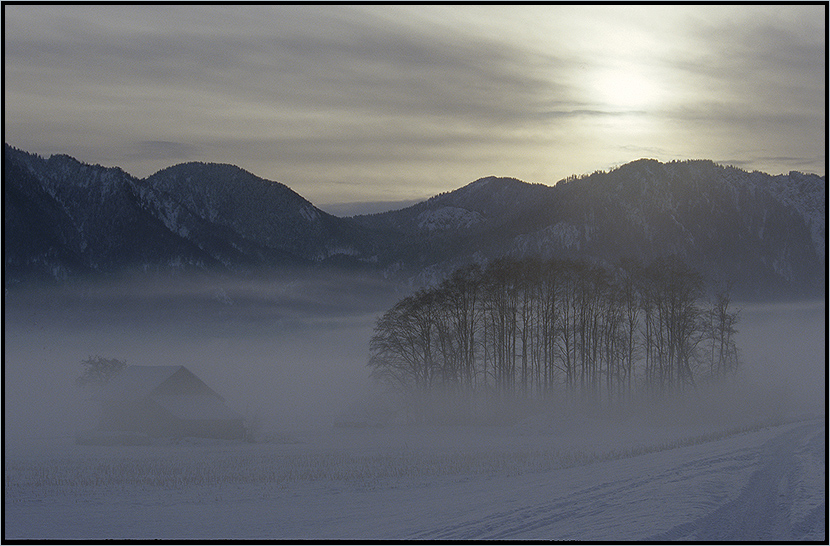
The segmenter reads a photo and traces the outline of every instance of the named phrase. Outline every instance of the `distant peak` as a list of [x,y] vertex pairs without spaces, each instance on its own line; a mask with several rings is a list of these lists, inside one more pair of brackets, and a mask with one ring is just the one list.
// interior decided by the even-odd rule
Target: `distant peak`
[[512,177],[500,177],[491,175],[486,177],[480,178],[472,182],[465,187],[470,188],[481,188],[493,184],[497,184],[500,186],[520,184],[528,184],[520,180]]
[[471,185],[476,184],[485,184],[494,180],[498,179],[499,178],[493,175],[483,177],[476,180],[471,183]]
[[470,184],[484,183],[492,181],[517,182],[522,182],[522,181],[513,177],[502,177],[492,175],[480,178]]
[[176,172],[187,171],[205,172],[236,173],[254,176],[253,174],[238,166],[226,163],[214,163],[193,161],[177,164],[160,170],[156,174]]

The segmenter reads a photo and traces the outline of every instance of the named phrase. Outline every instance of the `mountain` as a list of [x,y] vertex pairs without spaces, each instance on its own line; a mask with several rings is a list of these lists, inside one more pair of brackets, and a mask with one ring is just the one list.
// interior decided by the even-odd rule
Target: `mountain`
[[538,184],[530,184],[511,178],[499,178],[490,176],[475,181],[457,190],[435,196],[428,200],[400,210],[371,215],[358,216],[353,219],[361,225],[379,232],[391,234],[397,243],[384,254],[391,270],[403,270],[420,277],[420,281],[428,283],[441,277],[457,267],[471,261],[480,261],[508,253],[512,250],[511,243],[513,236],[533,227],[540,206],[544,204],[547,212],[553,212],[556,206],[551,187]]
[[166,219],[170,230],[186,230],[190,235],[190,227],[181,224],[180,214],[193,215],[201,221],[222,229],[252,246],[245,249],[246,255],[255,255],[262,264],[273,264],[267,253],[277,251],[305,263],[369,261],[377,250],[374,239],[366,229],[347,219],[338,218],[321,210],[283,184],[263,179],[232,165],[199,163],[185,163],[159,171],[142,182],[140,191],[150,197],[147,201],[157,208],[157,215]]
[[216,270],[237,273],[278,266],[304,267],[332,263],[353,265],[371,261],[372,239],[366,229],[323,212],[285,186],[258,178],[240,168],[228,165],[192,163],[172,167],[141,181],[118,169],[84,164],[62,154],[46,159],[6,146],[4,156],[4,271],[7,284],[30,279],[63,279],[86,274],[110,274],[126,271]]
[[552,186],[526,184],[515,179],[488,177],[406,209],[355,218],[367,227],[395,231],[407,244],[399,245],[397,258],[403,269],[408,262],[418,264],[422,280],[442,277],[448,270],[471,261],[484,261],[502,255],[592,259],[608,265],[626,257],[647,262],[659,256],[678,255],[711,281],[735,283],[736,293],[748,298],[775,297],[810,297],[823,292],[825,275],[826,178],[798,173],[776,176],[722,166],[706,160],[663,163],[653,160],[638,160],[613,170],[564,180]]
[[141,204],[135,190],[136,180],[119,169],[85,165],[65,155],[54,155],[47,160],[6,147],[4,158],[4,273],[8,282],[28,277],[64,279],[76,275],[153,264],[161,266],[184,262],[203,263],[207,256],[170,231]]
[[723,166],[704,160],[665,163],[641,159],[608,172],[568,178],[551,187],[510,178],[487,177],[403,209],[343,219],[324,212],[281,183],[265,180],[230,164],[186,163],[165,169],[141,180],[118,169],[84,164],[64,155],[43,158],[6,146],[4,156],[4,271],[7,285],[31,279],[64,279],[87,274],[107,275],[124,271],[220,271],[238,275],[287,266],[298,268],[342,267],[360,268],[418,284],[434,282],[464,263],[481,262],[503,255],[579,258],[610,264],[625,257],[647,261],[673,253],[681,257],[712,282],[734,282],[736,294],[746,298],[811,297],[825,293],[825,177],[797,173],[775,176]]

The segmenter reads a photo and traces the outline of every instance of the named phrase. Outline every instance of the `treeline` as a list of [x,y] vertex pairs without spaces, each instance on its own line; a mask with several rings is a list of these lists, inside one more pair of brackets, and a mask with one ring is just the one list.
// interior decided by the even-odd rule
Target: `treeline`
[[539,399],[561,393],[610,404],[643,393],[660,396],[728,375],[738,367],[738,351],[734,341],[738,314],[731,310],[728,290],[714,296],[714,302],[705,303],[702,277],[677,258],[663,258],[645,266],[626,261],[610,269],[578,261],[501,258],[483,267],[474,264],[457,270],[439,286],[421,290],[405,298],[378,319],[370,345],[372,376],[398,390],[413,394],[437,391],[468,394],[477,392]]

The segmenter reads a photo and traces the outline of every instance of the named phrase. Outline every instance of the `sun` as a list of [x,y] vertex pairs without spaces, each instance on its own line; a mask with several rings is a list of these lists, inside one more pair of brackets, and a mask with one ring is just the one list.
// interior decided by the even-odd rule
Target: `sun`
[[600,109],[618,112],[643,111],[657,105],[660,99],[659,87],[654,78],[650,77],[640,68],[632,66],[623,68],[609,68],[598,70],[590,82],[592,98],[597,102]]

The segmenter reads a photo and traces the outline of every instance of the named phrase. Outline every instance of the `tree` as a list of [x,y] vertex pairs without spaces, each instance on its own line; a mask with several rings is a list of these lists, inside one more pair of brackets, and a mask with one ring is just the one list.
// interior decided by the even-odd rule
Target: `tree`
[[476,333],[480,319],[478,303],[482,277],[482,272],[479,266],[474,264],[458,269],[445,281],[437,289],[439,304],[439,332],[445,377],[472,390],[475,386],[476,373],[475,366]]
[[127,366],[126,361],[119,360],[114,358],[106,358],[99,356],[91,356],[87,359],[80,362],[84,369],[82,374],[76,379],[76,383],[80,386],[103,386],[122,371]]
[[617,284],[623,307],[624,333],[623,344],[625,362],[621,369],[625,385],[626,396],[631,397],[634,377],[634,364],[635,358],[638,354],[638,346],[637,329],[640,322],[640,312],[641,308],[640,301],[639,280],[642,275],[642,268],[640,264],[631,260],[623,260],[616,269]]
[[484,343],[489,344],[490,352],[493,361],[492,372],[496,389],[504,395],[515,387],[516,367],[516,340],[518,329],[518,283],[519,261],[508,258],[499,258],[490,263],[485,271],[484,290],[484,309],[489,332],[489,339],[485,336]]
[[731,285],[727,285],[724,289],[715,295],[715,302],[709,313],[709,336],[711,343],[709,362],[711,375],[720,376],[736,370],[739,364],[738,353],[734,338],[737,333],[736,325],[739,319],[739,311],[730,311],[731,295]]
[[579,396],[583,402],[605,405],[609,408],[633,400],[638,383],[660,398],[695,386],[701,363],[707,357],[698,346],[708,341],[709,375],[717,379],[736,368],[738,360],[735,339],[737,315],[729,309],[729,289],[717,295],[714,308],[705,312],[698,306],[704,288],[701,276],[676,257],[663,257],[646,266],[623,260],[614,269],[582,261],[499,258],[482,268],[472,265],[458,270],[437,287],[422,289],[400,301],[378,320],[370,344],[372,376],[405,393],[429,400],[433,392],[453,397],[455,412],[469,407],[475,393],[506,400],[556,396],[557,388],[567,396]]
[[648,334],[648,350],[654,350],[654,356],[650,379],[658,384],[660,390],[672,388],[681,389],[686,385],[694,385],[694,381],[691,363],[697,343],[701,340],[699,319],[701,312],[697,306],[697,302],[702,293],[703,282],[701,276],[676,257],[672,256],[667,258],[659,258],[650,264],[645,273],[647,294],[644,299],[647,303],[645,310]]

